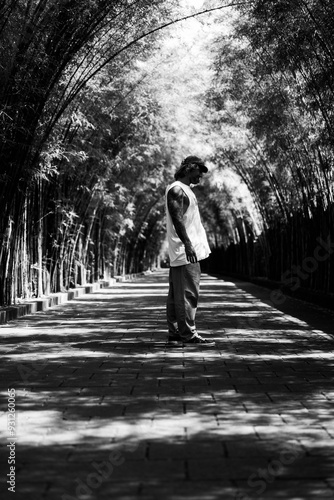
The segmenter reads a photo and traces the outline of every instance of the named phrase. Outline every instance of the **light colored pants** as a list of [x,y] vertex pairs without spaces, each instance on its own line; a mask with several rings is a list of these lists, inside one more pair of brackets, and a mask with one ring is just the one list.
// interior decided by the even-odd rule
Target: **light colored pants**
[[167,319],[169,334],[174,334],[177,327],[180,335],[183,340],[189,340],[196,331],[195,320],[199,295],[200,278],[201,272],[200,264],[197,263],[174,267],[170,267],[169,278],[169,291],[167,301]]

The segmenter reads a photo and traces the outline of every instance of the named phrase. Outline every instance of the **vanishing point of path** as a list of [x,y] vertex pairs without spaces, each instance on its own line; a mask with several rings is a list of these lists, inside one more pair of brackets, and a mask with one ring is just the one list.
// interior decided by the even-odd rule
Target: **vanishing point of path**
[[[268,499],[301,500],[334,498],[334,362],[333,315],[298,301],[287,300],[285,311],[276,310],[267,300],[270,292],[250,284],[219,279],[205,275],[202,279],[198,324],[200,333],[214,337],[216,347],[166,347],[165,303],[167,290],[167,271],[160,271],[131,282],[124,282],[49,310],[0,327],[1,345],[1,498],[16,498],[20,500],[138,500],[231,500]],[[15,388],[16,419],[15,470],[16,494],[8,492],[5,474],[9,473],[8,456],[7,401],[9,388]]]

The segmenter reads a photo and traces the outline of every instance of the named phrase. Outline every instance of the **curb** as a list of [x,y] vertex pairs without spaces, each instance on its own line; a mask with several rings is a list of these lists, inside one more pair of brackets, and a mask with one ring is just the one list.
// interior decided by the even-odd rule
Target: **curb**
[[44,311],[56,306],[67,303],[67,302],[88,294],[96,292],[101,289],[111,287],[118,282],[133,281],[139,276],[146,274],[144,272],[139,274],[132,274],[117,276],[108,280],[103,280],[90,284],[83,285],[69,290],[65,292],[59,292],[51,294],[49,296],[27,301],[20,304],[10,306],[0,309],[0,325],[2,325],[25,316],[37,313],[37,312]]
[[282,295],[294,299],[299,300],[331,310],[334,310],[334,293],[326,292],[319,290],[315,290],[300,286],[294,291],[290,288],[284,285],[284,283],[280,281],[276,281],[261,277],[253,277],[245,275],[241,275],[236,273],[224,274],[220,274],[209,272],[206,273],[210,275],[230,279],[237,281],[245,281],[261,287],[275,291],[280,291]]

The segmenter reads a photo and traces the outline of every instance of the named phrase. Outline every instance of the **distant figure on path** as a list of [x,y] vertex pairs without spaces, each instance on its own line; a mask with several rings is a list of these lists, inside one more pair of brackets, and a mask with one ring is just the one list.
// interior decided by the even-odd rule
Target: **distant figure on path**
[[196,345],[211,346],[216,344],[199,336],[196,330],[195,319],[198,301],[201,269],[199,262],[209,256],[210,250],[204,228],[201,222],[197,199],[190,185],[198,185],[203,174],[209,171],[201,159],[195,156],[189,156],[184,159],[174,175],[175,181],[166,188],[166,196],[167,236],[168,240],[170,264],[169,283],[169,291],[167,301],[167,320],[169,333],[168,342],[173,343],[182,342],[186,345]]

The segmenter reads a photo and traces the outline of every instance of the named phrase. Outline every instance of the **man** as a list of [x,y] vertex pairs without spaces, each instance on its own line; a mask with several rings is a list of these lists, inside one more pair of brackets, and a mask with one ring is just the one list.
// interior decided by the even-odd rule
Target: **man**
[[175,181],[166,190],[167,235],[169,248],[170,267],[169,282],[169,290],[167,302],[167,320],[169,332],[168,342],[181,342],[185,345],[196,345],[211,346],[216,344],[199,336],[196,330],[195,319],[199,294],[200,275],[201,271],[199,261],[209,257],[210,250],[204,228],[201,222],[196,196],[190,187],[199,183],[203,174],[209,171],[202,160],[195,156],[189,156],[184,159],[174,175]]

